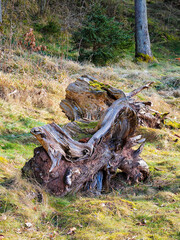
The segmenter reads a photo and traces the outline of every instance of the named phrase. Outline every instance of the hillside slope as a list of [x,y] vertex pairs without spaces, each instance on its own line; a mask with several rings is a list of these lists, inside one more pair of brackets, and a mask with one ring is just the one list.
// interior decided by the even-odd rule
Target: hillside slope
[[[88,64],[82,65],[75,62],[53,57],[43,56],[36,53],[29,53],[20,49],[13,51],[4,51],[1,57],[0,88],[0,214],[0,238],[9,239],[72,239],[82,240],[103,239],[160,239],[179,239],[179,204],[180,196],[179,192],[180,174],[179,160],[180,156],[180,132],[178,123],[180,119],[180,114],[179,110],[180,104],[179,98],[180,94],[179,83],[180,76],[178,64],[173,60],[166,63],[159,63],[148,65],[144,64],[138,65],[129,60],[123,59],[114,66],[98,68]],[[142,127],[137,130],[147,139],[142,156],[150,167],[151,175],[147,182],[131,186],[124,183],[120,176],[116,177],[118,187],[108,194],[97,197],[91,196],[86,197],[81,195],[58,198],[49,195],[36,183],[32,184],[21,177],[21,169],[26,161],[33,156],[33,149],[40,144],[28,133],[32,127],[39,126],[54,121],[58,124],[65,124],[67,120],[59,107],[59,102],[64,98],[66,86],[82,74],[89,74],[101,81],[112,85],[127,92],[149,81],[155,81],[154,87],[139,94],[137,98],[141,100],[151,100],[154,104],[153,108],[161,112],[170,112],[169,116],[170,120],[168,124],[173,126],[160,129],[153,129]]]
[[[14,0],[13,2],[9,1],[2,1],[3,19],[2,29],[0,29],[0,40],[2,49],[16,49],[19,41],[23,41],[23,35],[28,32],[30,28],[34,29],[37,45],[44,45],[48,48],[43,54],[54,56],[63,57],[76,60],[78,55],[78,50],[74,51],[74,45],[72,39],[72,35],[82,23],[87,13],[92,11],[94,5],[99,4],[99,8],[103,10],[104,14],[112,18],[112,17],[122,25],[124,30],[126,30],[131,33],[132,39],[132,47],[125,54],[134,57],[134,27],[135,23],[134,14],[134,0],[118,1],[119,0],[84,1],[57,1],[55,0],[49,3],[44,14],[39,13],[40,9],[38,3],[43,2],[35,0],[29,1]],[[180,54],[180,41],[179,25],[180,13],[178,1],[176,0],[171,1],[167,0],[149,0],[147,2],[148,18],[149,30],[153,53],[158,60],[173,59],[178,58]]]

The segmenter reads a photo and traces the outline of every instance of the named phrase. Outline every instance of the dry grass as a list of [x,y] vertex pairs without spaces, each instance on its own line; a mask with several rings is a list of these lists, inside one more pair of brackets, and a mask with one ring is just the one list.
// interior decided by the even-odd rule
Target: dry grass
[[[160,68],[156,67],[151,68],[147,65],[137,65],[129,60],[124,60],[114,66],[98,68],[87,64],[81,65],[76,62],[34,54],[29,54],[19,49],[14,52],[5,52],[1,59],[0,86],[0,175],[0,233],[6,239],[76,239],[81,240],[106,239],[110,240],[141,239],[147,240],[152,239],[172,239],[177,240],[179,236],[178,228],[179,180],[179,139],[174,135],[180,135],[179,129],[165,129],[158,130],[143,128],[138,130],[147,140],[142,156],[150,166],[151,176],[147,182],[129,186],[121,182],[120,188],[107,195],[96,197],[69,196],[64,198],[57,198],[49,195],[37,184],[33,184],[21,178],[20,170],[26,161],[33,156],[33,150],[38,144],[34,138],[28,133],[33,126],[39,126],[54,121],[60,125],[68,121],[59,108],[59,102],[64,98],[66,86],[80,75],[87,74],[94,76],[103,82],[119,88],[127,92],[149,81],[154,81],[157,85],[164,80],[164,75],[172,77],[180,76],[175,66],[166,65]],[[154,86],[151,90],[146,90],[137,96],[137,100],[152,100],[155,109],[164,112],[169,111],[171,118],[177,121],[180,116],[175,102],[179,99],[167,95],[167,89],[161,89],[161,96]],[[66,234],[72,227],[76,228],[75,233],[71,235]],[[27,227],[26,222],[30,222],[33,226]]]

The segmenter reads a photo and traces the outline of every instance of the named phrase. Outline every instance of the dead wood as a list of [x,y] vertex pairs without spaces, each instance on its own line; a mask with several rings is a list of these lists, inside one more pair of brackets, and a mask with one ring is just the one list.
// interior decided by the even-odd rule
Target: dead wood
[[[92,135],[79,141],[72,139],[79,133],[86,132],[86,129],[82,130],[76,122],[71,122],[61,129],[57,124],[53,123],[40,127],[33,128],[31,132],[38,140],[43,147],[36,148],[34,152],[34,156],[23,168],[23,173],[35,178],[40,183],[49,191],[56,195],[61,196],[81,190],[103,191],[108,191],[111,186],[111,179],[117,171],[119,169],[126,174],[128,182],[135,182],[143,180],[149,175],[149,169],[147,164],[140,156],[144,145],[145,139],[141,139],[141,136],[134,136],[134,134],[140,118],[144,122],[150,122],[151,117],[148,118],[147,114],[142,114],[143,109],[151,105],[149,101],[141,103],[134,101],[131,97],[143,89],[149,87],[152,83],[147,84],[138,89],[133,91],[127,95],[122,91],[105,84],[99,83],[93,78],[89,76],[85,76],[80,78],[75,82],[69,85],[66,91],[66,99],[61,102],[61,107],[69,119],[84,122],[95,120],[99,122],[93,131],[89,131]],[[138,149],[131,148],[139,144]],[[151,124],[154,121],[157,119],[152,119]]]
[[130,105],[135,111],[137,115],[138,119],[140,125],[147,126],[153,128],[161,128],[163,125],[164,118],[161,117],[165,114],[162,114],[154,110],[157,114],[152,114],[151,102],[141,102],[135,101],[132,97],[136,95],[143,90],[148,88],[153,85],[154,82],[150,82],[136,89],[131,92],[126,94],[122,91],[107,84],[100,83],[94,78],[85,74],[84,76],[80,77],[74,82],[69,85],[66,90],[66,99],[61,101],[60,106],[64,113],[65,113],[69,120],[74,121],[99,121],[104,113],[112,104],[116,100],[123,97],[125,95]]

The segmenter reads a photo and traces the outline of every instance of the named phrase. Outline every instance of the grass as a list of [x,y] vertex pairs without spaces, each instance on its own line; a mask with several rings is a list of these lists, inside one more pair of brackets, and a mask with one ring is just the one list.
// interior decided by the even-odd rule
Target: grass
[[[126,57],[121,59],[114,65],[99,68],[87,63],[81,64],[70,60],[66,60],[62,57],[77,58],[77,53],[70,52],[70,36],[65,33],[58,34],[58,38],[52,34],[43,35],[41,28],[37,29],[36,23],[40,23],[45,27],[50,20],[47,16],[52,14],[45,14],[43,18],[37,17],[38,7],[34,2],[25,0],[22,4],[13,4],[7,1],[6,13],[3,17],[3,33],[2,37],[3,51],[0,51],[0,239],[11,240],[44,239],[105,240],[133,239],[140,240],[167,240],[171,239],[176,240],[180,239],[179,212],[180,196],[179,192],[180,180],[180,167],[179,163],[180,155],[180,132],[178,128],[180,120],[179,82],[180,75],[179,68],[179,45],[177,36],[178,10],[171,3],[164,4],[158,1],[149,1],[148,8],[149,29],[153,52],[158,61],[150,64],[134,62],[134,46],[126,53]],[[153,88],[144,91],[136,96],[137,101],[151,101],[154,109],[163,113],[169,111],[169,119],[164,129],[154,129],[141,127],[136,131],[146,138],[146,144],[141,155],[150,167],[150,177],[146,182],[133,185],[127,185],[118,174],[115,179],[118,187],[111,192],[97,197],[93,196],[86,197],[80,194],[59,198],[50,195],[36,183],[31,183],[21,177],[21,169],[27,160],[33,157],[33,149],[40,145],[29,132],[31,128],[49,123],[53,121],[60,125],[69,122],[59,108],[60,101],[64,98],[66,87],[80,75],[89,74],[100,80],[104,84],[113,86],[128,92],[150,81],[155,81]],[[30,53],[17,47],[17,43],[30,28],[34,27],[37,44],[47,45],[47,52],[42,54]],[[62,23],[69,19],[73,22],[75,26],[79,24],[79,20],[70,18],[75,14],[67,9],[66,3],[53,10],[53,18],[62,19]],[[125,27],[134,21],[133,1],[129,0],[123,3],[121,19]],[[84,130],[97,126],[95,122],[90,125],[78,123]],[[88,135],[77,136],[78,140]],[[97,90],[103,86],[96,85]]]
[[[141,155],[149,165],[151,173],[150,177],[146,182],[133,185],[128,185],[117,177],[118,188],[109,193],[97,197],[93,196],[86,197],[80,194],[59,198],[50,195],[36,183],[31,183],[21,177],[21,169],[26,161],[33,156],[33,149],[40,144],[28,133],[32,127],[43,125],[54,121],[58,124],[63,124],[68,121],[59,108],[59,102],[64,98],[67,85],[83,74],[89,74],[100,80],[104,84],[108,84],[128,92],[148,81],[155,81],[154,87],[139,94],[136,99],[142,101],[152,101],[156,110],[163,112],[169,112],[170,120],[178,123],[180,118],[177,101],[173,94],[174,85],[167,87],[167,79],[179,77],[179,67],[174,61],[162,62],[150,65],[143,64],[139,65],[127,59],[122,60],[117,64],[113,66],[98,68],[88,64],[81,65],[76,62],[64,60],[54,57],[41,56],[35,53],[31,54],[18,50],[7,53],[3,60],[0,75],[0,206],[0,234],[6,239],[74,239],[81,240],[105,239],[109,240],[142,239],[147,240],[151,239],[160,240],[179,239],[179,204],[180,196],[179,192],[180,172],[179,160],[180,156],[180,142],[179,137],[180,131],[177,127],[173,128],[153,129],[141,127],[137,131],[148,140]],[[85,124],[77,123],[85,130],[89,127]],[[162,88],[157,88],[158,84],[163,84]],[[95,127],[97,123],[93,122],[91,127]],[[29,228],[27,223],[31,223]]]

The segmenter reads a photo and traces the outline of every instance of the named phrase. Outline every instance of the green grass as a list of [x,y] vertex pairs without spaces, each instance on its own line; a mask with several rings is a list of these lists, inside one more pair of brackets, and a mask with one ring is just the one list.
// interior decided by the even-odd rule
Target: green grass
[[[23,165],[26,158],[31,158],[33,149],[37,145],[28,141],[29,134],[20,134],[13,143],[13,138],[8,135],[4,136],[1,140],[1,148],[7,159],[0,157],[0,173],[1,181],[0,207],[1,217],[6,216],[6,220],[1,221],[0,226],[0,230],[6,239],[28,239],[32,237],[36,239],[75,239],[81,240],[88,239],[125,239],[129,238],[142,239],[178,239],[179,230],[178,226],[179,206],[180,195],[179,190],[180,173],[179,162],[180,153],[176,151],[160,149],[157,150],[156,144],[151,141],[147,143],[143,152],[142,156],[147,162],[150,167],[151,175],[147,182],[136,184],[132,186],[120,183],[120,188],[108,194],[97,197],[84,197],[79,194],[75,196],[70,196],[59,198],[51,196],[46,193],[37,186],[27,182],[20,177],[20,169]],[[37,187],[43,197],[43,202],[39,203],[37,195]],[[73,235],[67,235],[70,229],[75,227],[76,231]],[[26,221],[32,223],[33,227],[29,229],[25,226]],[[160,137],[156,142],[163,141],[163,137]],[[6,167],[10,168],[11,172],[7,173]],[[25,137],[28,144],[23,144]],[[18,161],[20,155],[22,160]],[[14,173],[18,171],[18,176]]]
[[[45,36],[41,31],[35,28],[36,43],[46,45],[48,50],[44,53],[30,53],[17,47],[17,43],[28,30],[38,24],[47,25],[50,14],[46,14],[42,17],[37,17],[38,7],[34,2],[25,0],[22,4],[16,5],[14,10],[14,5],[7,1],[7,14],[3,18],[3,33],[2,44],[4,44],[3,54],[1,58],[0,75],[0,240],[3,235],[5,240],[27,240],[31,239],[48,240],[125,240],[129,239],[144,240],[180,240],[179,210],[180,196],[179,192],[180,180],[180,138],[180,130],[178,129],[180,118],[179,110],[180,100],[172,93],[179,89],[179,72],[180,62],[175,58],[179,58],[180,52],[179,42],[177,36],[177,9],[170,4],[164,4],[158,1],[148,1],[149,30],[153,55],[157,58],[158,62],[149,64],[143,63],[136,64],[134,60],[134,45],[116,65],[98,68],[88,64],[81,64],[71,61],[66,61],[63,57],[77,59],[77,52],[71,52],[70,33],[58,36],[51,34]],[[150,176],[146,182],[133,185],[129,185],[120,178],[116,177],[118,188],[109,193],[97,197],[91,196],[86,197],[81,194],[59,198],[50,195],[36,183],[32,183],[21,177],[21,169],[27,160],[33,157],[33,149],[40,145],[30,133],[31,128],[43,125],[54,121],[58,124],[63,124],[68,121],[59,109],[59,102],[64,98],[67,85],[79,76],[86,74],[92,75],[106,85],[116,87],[126,92],[130,92],[135,88],[150,81],[156,82],[150,90],[145,90],[136,97],[137,101],[152,101],[155,109],[163,113],[170,112],[168,121],[166,125],[173,124],[173,126],[160,129],[153,129],[142,127],[137,132],[146,138],[146,144],[141,155],[150,167]],[[121,20],[129,29],[129,22],[134,23],[133,1],[129,0],[123,3]],[[96,127],[97,122],[90,124],[77,123],[85,131],[75,139],[87,137],[86,130]],[[53,18],[61,17],[64,21],[65,16],[57,10],[53,14]],[[71,236],[67,232],[74,227],[74,232]],[[33,225],[29,229],[26,225],[27,221]],[[94,88],[104,87],[96,84]],[[15,94],[9,95],[15,90]]]
[[[128,92],[151,80],[158,84],[162,83],[165,88],[159,89],[155,86],[139,94],[136,99],[142,101],[152,101],[155,109],[161,112],[170,112],[170,119],[178,123],[179,119],[177,100],[171,93],[173,86],[171,92],[167,87],[168,78],[175,78],[179,77],[178,66],[172,61],[162,62],[152,65],[141,64],[137,65],[129,59],[124,59],[114,66],[96,68],[90,65],[83,65],[70,61],[61,61],[57,58],[44,57],[37,54],[30,55],[26,52],[13,56],[18,63],[16,67],[12,66],[12,61],[7,60],[7,65],[9,64],[11,72],[2,73],[0,77],[0,85],[4,91],[0,101],[0,221],[0,232],[7,240],[32,239],[64,239],[85,240],[106,239],[110,240],[141,239],[147,240],[154,239],[171,239],[175,240],[179,239],[179,208],[180,196],[179,192],[180,180],[180,168],[179,164],[180,154],[180,142],[179,137],[180,131],[176,125],[173,129],[166,127],[155,129],[140,127],[137,132],[146,138],[146,144],[141,155],[150,167],[150,177],[146,182],[133,185],[129,185],[117,176],[116,182],[119,186],[110,193],[95,197],[94,195],[85,197],[81,194],[59,198],[50,195],[36,183],[32,183],[21,177],[21,169],[27,160],[33,157],[33,149],[40,145],[29,132],[34,126],[41,126],[52,121],[62,124],[68,121],[59,109],[59,103],[64,97],[64,90],[68,84],[80,75],[89,74],[99,79],[104,84],[108,84]],[[45,101],[38,107],[34,104],[45,88]],[[96,122],[89,124],[77,123],[84,131],[97,126]],[[15,89],[19,90],[16,97],[7,95]],[[76,228],[72,235],[67,234],[72,228]],[[26,225],[27,221],[33,225],[29,229]],[[86,133],[76,137],[79,138],[87,137]],[[50,99],[53,104],[49,105]],[[25,71],[20,71],[23,67]]]

